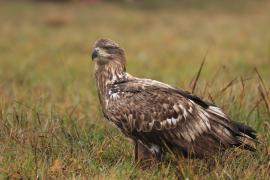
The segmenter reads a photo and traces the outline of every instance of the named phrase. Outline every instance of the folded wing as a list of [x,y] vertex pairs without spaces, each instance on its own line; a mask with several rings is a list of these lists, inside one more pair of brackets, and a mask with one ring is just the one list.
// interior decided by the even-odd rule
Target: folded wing
[[158,149],[170,148],[173,152],[181,152],[185,154],[191,153],[197,156],[212,154],[218,151],[222,151],[230,147],[243,145],[243,147],[252,150],[252,147],[243,143],[241,137],[247,137],[251,139],[255,138],[254,131],[250,129],[244,131],[238,123],[232,122],[226,114],[219,108],[203,101],[199,98],[165,84],[154,81],[146,80],[124,82],[120,84],[116,84],[113,88],[117,89],[118,94],[118,98],[113,98],[109,104],[112,114],[113,120],[122,130],[126,134],[143,142],[146,146],[150,148],[154,146],[159,147]]

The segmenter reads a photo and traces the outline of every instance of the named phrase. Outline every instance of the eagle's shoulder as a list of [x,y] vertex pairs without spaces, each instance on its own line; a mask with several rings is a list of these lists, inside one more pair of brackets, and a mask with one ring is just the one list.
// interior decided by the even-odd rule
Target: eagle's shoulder
[[202,100],[201,98],[197,96],[192,94],[189,92],[173,86],[154,80],[148,79],[142,79],[134,77],[130,75],[127,76],[130,77],[123,81],[117,82],[111,88],[115,91],[122,92],[122,94],[127,93],[145,93],[149,94],[150,93],[152,94],[157,93],[161,93],[163,92],[169,95],[170,94],[176,94],[180,95],[189,100],[190,100],[204,108],[208,108],[210,106],[215,106],[215,105],[207,101]]

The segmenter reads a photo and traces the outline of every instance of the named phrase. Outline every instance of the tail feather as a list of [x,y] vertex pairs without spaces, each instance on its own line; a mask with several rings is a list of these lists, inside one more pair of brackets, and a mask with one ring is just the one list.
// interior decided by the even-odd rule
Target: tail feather
[[[258,141],[256,135],[256,131],[250,127],[244,124],[237,122],[233,122],[233,126],[240,132],[239,136],[247,138],[252,141],[258,143],[260,142]],[[256,151],[256,149],[250,145],[245,143],[246,142],[240,141],[239,145],[236,145],[239,147],[243,149],[248,150],[254,152]]]
[[255,140],[256,140],[256,131],[250,127],[244,124],[237,122],[233,122],[233,124],[238,130],[240,132],[246,135]]

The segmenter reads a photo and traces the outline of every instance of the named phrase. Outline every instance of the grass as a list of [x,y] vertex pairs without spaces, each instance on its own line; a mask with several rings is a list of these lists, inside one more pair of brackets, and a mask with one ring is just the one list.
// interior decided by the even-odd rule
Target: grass
[[[270,179],[270,120],[269,106],[270,102],[269,87],[270,64],[269,1],[240,1],[236,3],[231,1],[225,1],[220,4],[210,0],[203,4],[184,1],[180,6],[170,5],[164,7],[138,4],[88,3],[64,3],[0,2],[0,129],[0,179],[10,178],[73,179],[86,179],[90,177],[97,179],[176,179],[180,176],[191,179]],[[160,166],[147,171],[142,171],[135,167],[133,159],[133,144],[104,119],[100,110],[93,75],[93,65],[90,59],[90,50],[94,41],[102,37],[110,38],[120,43],[126,49],[128,61],[128,71],[137,76],[151,78],[166,82],[191,91],[193,86],[191,82],[194,78],[207,51],[206,60],[194,92],[200,96],[213,101],[224,109],[234,119],[254,127],[258,132],[258,137],[261,142],[257,147],[258,151],[254,153],[243,151],[238,149],[229,151],[223,156],[217,156],[210,160],[182,159],[177,163],[170,157]],[[258,74],[253,68],[258,68]]]

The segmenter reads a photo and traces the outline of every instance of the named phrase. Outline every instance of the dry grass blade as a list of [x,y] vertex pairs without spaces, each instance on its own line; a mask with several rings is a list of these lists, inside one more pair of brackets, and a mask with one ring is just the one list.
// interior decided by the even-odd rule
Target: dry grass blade
[[265,84],[257,68],[255,66],[255,71],[258,76],[261,83],[263,87],[265,92],[268,94]]
[[268,122],[264,122],[264,123],[267,127],[270,131],[270,123]]
[[237,78],[235,78],[229,82],[225,87],[221,89],[220,93],[223,93],[224,92],[236,82]]
[[[217,93],[215,96],[218,97],[219,96],[226,91],[226,90],[234,85],[239,82],[238,80],[237,82],[237,77],[235,78],[228,83],[227,84],[227,85],[218,92]],[[247,81],[252,79],[253,78],[249,77],[244,79],[241,78],[241,81],[240,81],[242,85],[243,87],[243,83]]]
[[216,81],[219,76],[218,76],[223,70],[224,72],[225,66],[220,66],[214,74],[213,72],[213,78],[211,80],[212,84]]
[[242,77],[240,78],[241,82],[241,87],[242,87],[240,95],[240,104],[242,108],[244,101],[245,97],[244,99],[245,95],[245,83],[243,78]]
[[195,79],[192,83],[192,91],[190,92],[194,93],[196,88],[197,83],[199,79],[202,69],[205,63],[206,57],[208,53],[208,51],[207,51],[203,59],[199,69],[198,71]]
[[208,96],[213,104],[215,104],[215,102],[211,94],[208,92]]
[[214,95],[214,97],[218,97],[225,92],[228,88],[233,86],[235,83],[237,79],[238,78],[235,78],[232,80],[224,87]]
[[258,89],[260,94],[262,98],[265,103],[265,104],[267,111],[267,112],[269,115],[270,117],[270,108],[266,95],[264,93],[261,85],[259,85]]
[[208,90],[209,85],[208,81],[205,86],[202,94],[202,98],[204,98]]
[[248,114],[247,117],[248,120],[249,118],[252,113],[259,105],[261,103],[263,99],[261,98],[260,98],[251,109]]
[[258,88],[259,90],[259,92],[262,98],[265,103],[267,111],[270,117],[270,107],[269,103],[270,105],[269,100],[269,93],[262,78],[262,77],[256,67],[255,70],[255,71],[258,77],[259,77],[260,83]]

